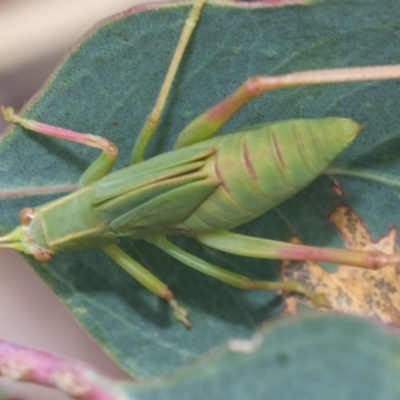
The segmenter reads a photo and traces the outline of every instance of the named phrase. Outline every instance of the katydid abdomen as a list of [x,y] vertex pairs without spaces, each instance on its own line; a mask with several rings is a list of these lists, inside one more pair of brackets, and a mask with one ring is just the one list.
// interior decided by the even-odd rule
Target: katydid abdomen
[[213,139],[199,145],[218,143],[217,151],[208,161],[204,169],[210,177],[214,176],[219,182],[218,188],[184,221],[178,227],[195,235],[229,229],[242,224],[262,214],[293,195],[316,179],[355,137],[362,127],[350,119],[341,118],[291,120],[262,125]]

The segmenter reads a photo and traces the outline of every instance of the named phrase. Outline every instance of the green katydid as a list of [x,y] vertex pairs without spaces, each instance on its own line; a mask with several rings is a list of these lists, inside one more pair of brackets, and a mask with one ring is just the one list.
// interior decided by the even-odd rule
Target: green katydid
[[307,71],[278,76],[261,76],[250,78],[224,100],[198,117],[179,134],[174,151],[143,161],[143,154],[158,124],[172,83],[184,51],[206,0],[195,0],[154,108],[143,127],[132,154],[132,165],[116,172],[108,173],[117,157],[117,147],[105,138],[54,127],[21,117],[9,108],[2,108],[5,119],[33,131],[101,149],[101,156],[85,171],[80,180],[81,189],[35,209],[23,209],[20,214],[21,225],[1,239],[1,247],[9,247],[34,256],[35,260],[46,261],[57,252],[98,247],[147,288],[169,302],[177,319],[189,327],[187,311],[177,303],[167,286],[117,246],[120,237],[146,240],[187,265],[232,285],[245,289],[270,289],[303,294],[320,307],[326,305],[324,297],[295,282],[278,282],[256,281],[213,265],[179,248],[166,239],[166,235],[183,234],[197,237],[202,243],[217,249],[250,257],[325,261],[367,268],[375,268],[400,263],[400,254],[391,255],[297,245],[234,234],[227,230],[244,223],[265,212],[296,193],[317,178],[343,149],[352,142],[361,129],[359,124],[347,118],[331,118],[316,120],[291,120],[254,127],[217,137],[212,137],[234,113],[249,101],[269,90],[296,86],[342,82],[400,78],[400,65]]

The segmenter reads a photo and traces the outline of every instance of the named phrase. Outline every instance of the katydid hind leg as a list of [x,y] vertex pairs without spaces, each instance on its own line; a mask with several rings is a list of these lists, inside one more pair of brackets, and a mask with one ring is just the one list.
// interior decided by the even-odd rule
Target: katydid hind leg
[[400,264],[400,254],[386,254],[378,251],[374,252],[352,250],[309,246],[277,241],[238,234],[227,231],[221,231],[216,233],[201,235],[197,236],[198,240],[207,246],[230,253],[248,257],[274,259],[311,261],[320,262],[328,262],[374,270],[387,266]]
[[102,150],[100,155],[86,170],[82,175],[80,179],[80,186],[86,186],[100,179],[106,175],[116,161],[118,154],[118,148],[110,141],[103,137],[86,133],[82,133],[42,123],[31,119],[25,118],[15,113],[11,107],[1,107],[1,111],[6,121],[11,123],[18,124],[27,129],[34,132],[85,145]]
[[186,327],[190,327],[191,324],[188,318],[188,312],[178,304],[173,294],[167,286],[154,275],[117,246],[115,245],[111,245],[102,248],[105,253],[140,283],[154,294],[164,299],[168,302],[172,309],[175,317],[178,321],[183,323]]
[[207,0],[194,0],[194,3],[190,12],[187,18],[172,59],[162,85],[155,104],[150,114],[148,115],[136,141],[132,154],[131,163],[133,164],[143,161],[146,148],[158,125],[169,93],[174,79],[180,64],[181,60],[193,31],[197,24],[203,6]]
[[254,76],[248,79],[243,83],[232,93],[223,100],[200,115],[185,127],[180,133],[175,144],[175,148],[181,148],[210,138],[241,108],[250,101],[262,95],[268,91],[299,86],[308,85],[361,81],[366,81],[396,79],[400,78],[400,65],[391,65],[389,66],[367,67],[360,67],[337,69],[317,70],[303,71],[284,75],[270,76]]
[[274,290],[281,291],[285,293],[295,293],[303,295],[309,299],[316,307],[329,307],[326,297],[322,294],[310,290],[300,283],[294,281],[276,282],[256,280],[252,280],[247,277],[230,271],[210,263],[187,252],[171,243],[163,236],[148,238],[147,241],[153,244],[171,256],[188,266],[196,270],[235,287],[247,290]]

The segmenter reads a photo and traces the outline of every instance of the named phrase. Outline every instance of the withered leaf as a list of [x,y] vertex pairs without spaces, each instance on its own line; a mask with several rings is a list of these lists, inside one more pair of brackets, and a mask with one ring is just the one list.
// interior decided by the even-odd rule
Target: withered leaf
[[[281,268],[281,275],[283,280],[295,280],[303,283],[317,292],[324,293],[331,306],[330,310],[323,310],[370,317],[387,324],[400,326],[400,283],[397,266],[390,266],[377,270],[372,270],[339,265],[335,273],[330,273],[323,269],[318,263],[298,261],[283,261]],[[331,222],[335,225],[350,249],[370,251],[377,250],[392,255],[395,251],[397,233],[395,228],[391,228],[388,233],[377,241],[373,241],[366,227],[355,213],[348,206],[338,206],[330,217]],[[283,313],[288,314],[297,314],[299,302],[311,305],[305,298],[293,295],[288,298],[286,307]],[[302,243],[296,236],[291,239],[292,243]]]

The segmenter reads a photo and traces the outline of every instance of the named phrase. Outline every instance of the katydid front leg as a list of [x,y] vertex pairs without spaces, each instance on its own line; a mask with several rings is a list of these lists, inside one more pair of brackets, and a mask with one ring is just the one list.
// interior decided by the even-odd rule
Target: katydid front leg
[[111,245],[102,248],[105,253],[140,283],[149,290],[159,297],[165,299],[169,304],[173,310],[174,315],[176,319],[187,327],[191,327],[191,324],[188,318],[188,312],[182,307],[178,303],[175,299],[173,294],[166,285],[155,276],[127,254],[116,245]]
[[78,132],[50,125],[46,124],[30,119],[22,117],[15,113],[11,107],[1,107],[1,111],[6,121],[11,123],[18,124],[25,128],[34,132],[85,145],[103,150],[101,154],[87,169],[80,178],[79,182],[81,186],[86,186],[102,178],[109,172],[116,160],[118,155],[118,149],[112,142],[105,138],[90,134]]

